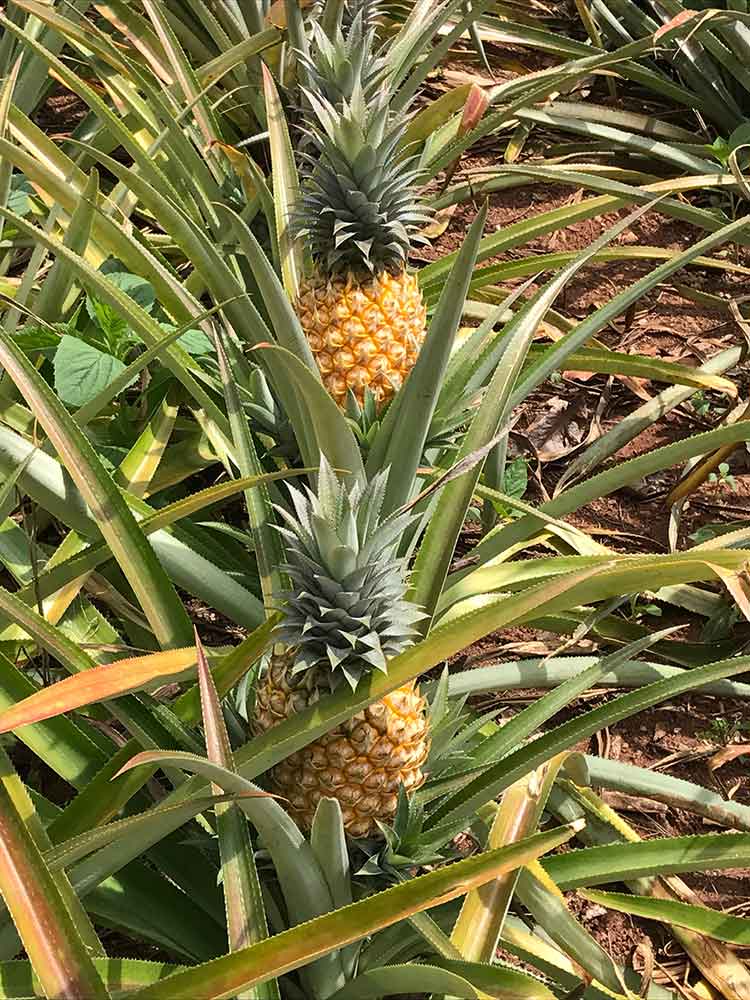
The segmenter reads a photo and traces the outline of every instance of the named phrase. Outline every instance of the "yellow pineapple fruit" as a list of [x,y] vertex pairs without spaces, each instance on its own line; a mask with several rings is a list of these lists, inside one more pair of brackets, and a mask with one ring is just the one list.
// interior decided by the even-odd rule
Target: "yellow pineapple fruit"
[[[285,615],[269,666],[257,685],[253,725],[260,734],[314,703],[321,695],[345,680],[354,689],[364,674],[387,670],[387,661],[408,646],[417,632],[415,625],[424,615],[406,598],[406,562],[395,554],[396,546],[412,515],[400,514],[378,521],[387,482],[387,473],[378,474],[363,491],[358,485],[348,492],[322,456],[317,495],[289,487],[296,517],[282,510],[290,589],[283,594]],[[278,764],[271,773],[272,789],[287,799],[292,816],[307,829],[321,797],[337,798],[341,806],[346,830],[354,838],[377,834],[377,822],[389,822],[394,817],[400,785],[411,793],[424,782],[423,766],[430,746],[425,701],[416,685],[407,683]]]
[[[426,778],[422,769],[429,747],[425,701],[416,685],[408,684],[389,694],[335,729],[288,757],[274,768],[271,777],[274,789],[288,800],[288,811],[302,829],[309,829],[321,797],[337,798],[341,807],[345,830],[353,837],[368,837],[377,833],[377,821],[390,822],[395,815],[400,785],[409,793],[420,787]],[[317,702],[321,679],[312,673],[299,677],[291,676],[295,651],[276,652],[257,689],[255,721],[257,732],[263,732]]]
[[401,385],[415,363],[425,334],[426,310],[416,277],[405,270],[395,276],[387,272],[358,281],[353,274],[336,278],[315,277],[303,285],[296,304],[296,310],[327,389],[339,406],[343,408],[350,389],[362,406],[366,387],[371,390],[377,403],[386,402]]

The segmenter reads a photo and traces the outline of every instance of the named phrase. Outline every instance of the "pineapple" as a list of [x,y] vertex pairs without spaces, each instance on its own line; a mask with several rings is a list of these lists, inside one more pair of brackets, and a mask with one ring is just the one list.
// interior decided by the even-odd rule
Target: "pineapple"
[[[296,516],[282,510],[288,563],[285,567],[292,588],[283,594],[285,615],[269,665],[256,690],[254,729],[260,734],[316,702],[321,694],[346,681],[353,689],[362,677],[374,670],[387,671],[387,659],[404,650],[417,634],[415,625],[424,615],[404,597],[407,584],[406,560],[395,555],[396,546],[411,517],[399,514],[378,522],[388,474],[378,474],[363,491],[358,485],[348,492],[322,456],[318,495],[289,487]],[[270,776],[275,790],[288,800],[290,813],[303,828],[309,829],[318,803],[323,796],[339,800],[346,830],[353,838],[376,835],[379,823],[394,819],[400,786],[411,793],[425,781],[422,766],[430,749],[425,700],[412,682],[396,690],[277,765]]]
[[344,31],[340,22],[331,39],[314,27],[311,56],[303,61],[309,86],[305,94],[310,113],[302,162],[302,195],[294,220],[296,234],[309,248],[313,269],[301,284],[295,307],[329,393],[343,409],[351,391],[361,406],[368,387],[379,404],[387,401],[398,389],[414,365],[426,331],[426,310],[416,277],[406,267],[412,236],[427,218],[414,193],[418,174],[415,161],[405,156],[400,145],[407,119],[403,110],[396,117],[390,107],[394,92],[387,50],[376,45],[375,23],[378,5],[371,0],[359,0],[351,23]]

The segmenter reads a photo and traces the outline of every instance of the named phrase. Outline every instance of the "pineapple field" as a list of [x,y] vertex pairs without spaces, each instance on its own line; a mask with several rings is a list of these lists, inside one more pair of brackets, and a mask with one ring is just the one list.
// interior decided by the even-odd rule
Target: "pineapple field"
[[6,0],[0,21],[0,1000],[722,1000],[750,1000],[750,31],[749,0]]

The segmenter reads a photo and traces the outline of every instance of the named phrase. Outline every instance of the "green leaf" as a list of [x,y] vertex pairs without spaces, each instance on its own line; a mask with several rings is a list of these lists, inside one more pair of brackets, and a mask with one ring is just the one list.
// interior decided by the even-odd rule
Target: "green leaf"
[[708,682],[743,672],[750,661],[746,656],[685,671],[679,676],[662,680],[636,691],[623,695],[608,703],[562,725],[520,748],[487,769],[462,789],[444,801],[425,822],[426,829],[432,830],[436,841],[461,824],[479,808],[529,771],[608,725],[625,718],[685,691],[697,688]]
[[[180,335],[177,342],[192,356],[199,356],[213,353],[214,349],[213,345],[209,337],[203,332],[197,329],[189,329]],[[163,328],[168,332],[172,332],[175,328],[168,324],[162,324]]]
[[674,168],[696,175],[708,175],[721,172],[721,167],[713,161],[695,156],[674,144],[660,141],[650,136],[642,136],[620,129],[563,115],[551,114],[540,109],[529,108],[523,110],[519,116],[524,120],[553,129],[572,132],[590,138],[597,138],[611,144],[612,148],[623,147],[634,154],[643,153],[668,163]]
[[223,928],[200,909],[170,879],[162,878],[156,888],[154,866],[134,861],[124,870],[109,879],[87,895],[86,907],[100,925],[113,927],[136,939],[154,942],[176,956],[185,957],[189,962],[202,961],[221,953],[226,946],[226,936]]
[[[691,550],[665,555],[638,556],[609,553],[581,556],[540,557],[539,559],[495,564],[478,568],[471,575],[448,590],[443,599],[445,609],[450,609],[457,602],[482,598],[493,591],[512,590],[525,586],[528,581],[586,566],[601,565],[603,577],[615,576],[622,589],[618,591],[607,585],[606,596],[641,593],[643,589],[643,573],[650,573],[649,590],[657,591],[661,587],[667,588],[709,579],[722,579],[722,571],[738,572],[742,567],[743,557],[747,558],[746,550],[726,548],[711,553],[703,550]],[[584,605],[606,597],[604,591],[598,594],[598,583],[593,589],[578,594],[580,604]]]
[[34,189],[24,175],[16,173],[12,176],[10,193],[7,202],[7,206],[9,210],[22,217],[27,216],[32,210],[31,198],[34,194]]
[[[143,5],[145,12],[151,20],[167,60],[170,71],[175,80],[175,88],[181,95],[183,101],[189,105],[203,140],[210,147],[220,136],[220,128],[213,104],[201,86],[190,60],[171,24],[163,5],[152,0],[144,0]],[[211,148],[206,158],[210,160],[215,153]]]
[[[15,35],[23,45],[31,49],[35,56],[47,63],[50,71],[85,102],[115,139],[115,144],[126,149],[144,176],[148,177],[174,200],[181,200],[181,194],[172,184],[168,175],[162,171],[159,157],[154,157],[126,123],[125,118],[112,109],[109,102],[69,67],[51,51],[7,18],[0,14],[0,22],[7,33]],[[50,33],[52,38],[56,37],[56,33]]]
[[[220,697],[224,698],[261,656],[272,639],[273,634],[281,619],[281,612],[276,612],[250,634],[238,645],[220,659],[213,672],[214,683]],[[201,716],[201,711],[198,686],[194,685],[180,695],[173,705],[173,710],[178,717],[188,724],[195,724]]]
[[555,887],[538,878],[533,866],[520,872],[516,892],[517,899],[531,914],[538,925],[564,953],[591,976],[597,984],[619,997],[625,994],[621,971],[604,949],[571,913],[564,899]]
[[568,840],[575,831],[574,825],[540,834],[509,847],[479,855],[427,874],[296,927],[243,951],[217,959],[184,973],[178,973],[153,988],[147,988],[129,996],[128,1000],[210,1000],[233,997],[238,990],[299,967],[316,958],[427,908],[448,901],[533,858]]
[[[64,259],[56,260],[42,282],[40,292],[34,303],[36,314],[42,319],[52,323],[58,320],[64,315],[64,308],[72,304],[67,300],[73,286],[74,272]],[[99,175],[93,167],[79,201],[73,211],[62,241],[73,252],[84,255],[91,237],[91,230],[99,195]]]
[[553,371],[564,368],[566,359],[571,352],[585,344],[589,339],[653,287],[684,266],[695,257],[732,238],[742,228],[734,221],[694,244],[686,251],[661,265],[617,295],[576,326],[572,331],[555,344],[548,348],[522,378],[516,388],[513,399],[514,406],[524,399]]
[[[268,487],[259,486],[244,491],[245,500],[255,552],[262,593],[266,610],[270,613],[281,589],[281,566],[284,561],[282,538],[275,529],[275,518],[272,508]],[[226,345],[217,339],[217,350],[219,369],[233,440],[235,460],[243,477],[262,474],[253,435],[240,401],[234,368],[227,357],[228,350],[236,364],[234,346],[227,337]]]
[[62,339],[62,335],[49,328],[28,325],[14,335],[14,340],[28,356],[42,354],[51,355]]
[[483,963],[467,962],[442,958],[436,964],[465,978],[480,990],[500,1000],[550,1000],[554,994],[541,982],[530,976],[510,967],[497,964],[492,965]]
[[120,464],[115,475],[116,482],[133,495],[140,498],[146,496],[151,490],[151,483],[168,448],[178,415],[178,408],[174,387],[170,389],[162,400]]
[[[199,814],[230,802],[234,796],[220,793],[195,797],[177,805],[158,806],[137,814],[99,826],[57,844],[45,853],[44,859],[51,871],[55,872],[70,868],[95,853],[120,842],[127,843],[128,851],[132,853],[134,841],[138,843],[138,854]],[[259,790],[255,794],[262,796],[269,794]]]
[[516,499],[522,499],[526,492],[528,485],[528,464],[525,458],[521,457],[517,457],[511,461],[506,465],[503,486],[503,492],[509,496]]
[[739,917],[702,906],[664,899],[634,896],[627,894],[588,890],[580,893],[583,897],[612,910],[687,928],[716,939],[746,947],[750,944],[750,919]]
[[543,865],[548,874],[562,891],[577,888],[623,881],[642,877],[747,867],[750,862],[750,833],[726,833],[670,838],[658,838],[648,841],[580,849],[548,860]]
[[[257,485],[258,479],[222,483],[218,493],[198,493],[157,512],[135,497],[126,497],[141,522],[142,530],[176,582],[237,622],[254,629],[264,619],[262,603],[227,573],[195,551],[192,535],[183,536],[179,529],[169,527],[183,516],[189,516],[210,503],[232,495],[246,486]],[[108,546],[101,539],[94,519],[62,468],[52,457],[34,447],[26,439],[0,426],[0,468],[13,467],[31,455],[27,469],[20,479],[23,489],[39,501],[45,509],[94,542],[88,549],[39,575],[39,582],[46,596],[110,558]],[[308,474],[314,470],[308,468],[304,470],[287,470],[267,475],[268,481],[301,473]],[[27,600],[33,604],[38,596],[29,591]]]
[[[71,636],[50,624],[44,617],[27,605],[14,594],[0,588],[0,611],[25,630],[42,648],[47,649],[69,673],[86,673],[94,667],[92,659],[81,647],[83,636],[89,637],[90,631],[74,628]],[[161,745],[165,742],[193,748],[197,745],[194,734],[177,719],[166,705],[154,701],[149,695],[142,694],[137,696],[129,694],[111,704],[110,711],[144,745]],[[98,631],[109,645],[121,641],[116,632],[102,617]]]
[[[220,304],[195,317],[186,324],[179,328],[166,323],[158,324],[165,332],[165,336],[158,342],[140,354],[109,386],[75,414],[75,419],[81,428],[92,420],[125,388],[150,364],[157,359],[167,363],[162,356],[175,341],[180,341],[183,336],[187,337],[187,344],[181,345],[188,355],[213,352],[213,343],[207,335],[193,328],[193,324],[208,318],[224,307]],[[209,349],[205,352],[201,349],[205,346]]]
[[[640,842],[638,834],[627,821],[608,806],[590,789],[568,786],[567,792],[560,788],[556,792],[553,810],[573,814],[574,818],[588,818],[592,820],[582,832],[582,839],[589,844],[611,844],[628,846]],[[694,964],[721,995],[726,996],[735,993],[739,996],[750,989],[750,979],[747,968],[731,948],[673,924],[670,932],[682,946]],[[678,878],[636,878],[624,880],[629,890],[638,894],[660,898],[679,899],[684,892],[687,899],[693,898],[687,886]],[[664,862],[668,862],[669,848],[674,841],[665,843]]]
[[411,119],[401,141],[401,148],[405,150],[414,144],[423,143],[435,132],[453,118],[456,113],[462,110],[471,92],[471,84],[467,83],[456,86],[445,92],[425,106],[418,109]]
[[[533,338],[539,326],[559,293],[591,256],[610,242],[652,206],[639,208],[610,228],[528,300],[508,324],[503,335],[506,346],[478,410],[459,447],[456,459],[457,463],[500,443],[510,416],[510,398]],[[457,538],[465,519],[483,463],[477,462],[473,468],[443,487],[420,548],[415,565],[413,590],[415,602],[430,615],[434,615],[443,589]]]
[[273,186],[279,249],[284,287],[289,298],[294,301],[298,294],[304,266],[302,249],[293,236],[291,229],[291,216],[299,200],[299,180],[285,116],[272,75],[266,66],[262,64],[263,82],[271,150]]
[[[750,831],[750,806],[723,796],[702,786],[676,777],[672,775],[626,763],[587,755],[585,758],[590,786],[612,789],[632,795],[648,797],[694,813],[722,826]],[[631,672],[633,664],[627,666]]]
[[[519,871],[514,871],[468,894],[464,900],[451,932],[450,941],[458,950],[464,959],[479,963],[492,964],[497,952],[500,937],[519,878]],[[570,761],[570,754],[562,753],[552,760],[549,765],[530,772],[505,792],[492,821],[486,843],[486,848],[498,848],[520,840],[536,831],[550,793],[562,766]]]
[[369,969],[355,978],[342,989],[333,995],[329,1000],[379,1000],[385,995],[417,994],[421,995],[433,992],[456,998],[492,997],[498,1000],[553,1000],[554,994],[540,981],[508,967],[443,959],[436,965],[431,958],[430,964],[414,963],[402,965],[391,965]]
[[[279,31],[273,27],[268,27],[261,31],[263,23],[262,18],[258,18],[258,30],[250,37],[243,40],[202,65],[197,71],[201,82],[217,81],[234,67],[257,55],[265,49],[270,48],[278,44],[281,39]],[[247,13],[248,17],[255,13],[251,6]]]
[[470,277],[489,208],[485,205],[478,213],[469,230],[447,282],[417,361],[404,386],[396,395],[388,410],[368,457],[367,470],[370,476],[381,469],[390,468],[383,510],[386,515],[409,500],[437,402],[440,388],[463,310]]
[[29,463],[30,455],[26,460],[19,462],[6,478],[0,487],[0,526],[13,511],[17,505],[16,492],[18,482],[20,477],[25,470]]
[[654,645],[662,638],[672,633],[675,629],[667,629],[632,643],[608,655],[521,710],[482,743],[476,752],[479,761],[497,760],[514,748],[519,746],[545,723],[552,718],[567,705],[571,704],[584,692],[591,689],[602,676],[634,658],[638,654]]
[[104,270],[107,280],[119,288],[147,312],[151,312],[155,302],[155,292],[153,286],[146,280],[136,275],[127,272],[112,270]]
[[324,454],[334,469],[346,474],[351,482],[363,482],[365,477],[360,449],[348,422],[320,381],[298,357],[286,349],[277,346],[265,345],[257,349],[272,355],[279,369],[284,372],[289,382],[297,393],[303,418],[313,432],[317,453],[304,456],[308,465],[317,466],[320,454]]
[[440,993],[455,998],[474,1000],[480,996],[477,990],[464,978],[446,970],[432,966],[415,963],[406,965],[394,965],[371,969],[357,976],[342,989],[333,994],[330,1000],[379,1000],[384,996],[420,993],[418,994]]
[[[506,167],[502,171],[510,176],[516,173],[541,179],[597,189],[613,193],[585,199],[579,204],[557,208],[510,225],[483,238],[478,255],[478,262],[528,242],[534,238],[560,229],[579,221],[597,216],[606,211],[612,211],[634,202],[644,203],[681,185],[674,181],[651,185],[645,190],[613,181],[609,178],[593,178],[583,173],[532,167]],[[665,198],[660,204],[660,212],[678,217],[687,216],[690,221],[713,234],[726,228],[722,223],[722,217],[686,204],[677,199]],[[431,297],[444,279],[456,257],[454,252],[426,266],[420,273],[420,281],[427,297]],[[687,251],[687,255],[678,255],[659,267],[671,271],[708,252],[715,245],[701,240]],[[733,225],[738,241],[744,239],[741,226]],[[674,263],[682,256],[682,263]]]
[[27,954],[47,996],[107,1000],[109,994],[98,974],[79,932],[54,880],[4,784],[0,783],[0,838],[4,847],[0,857],[0,889]]
[[[87,783],[72,782],[83,789],[52,826],[56,840],[67,839],[93,823],[102,823],[112,818],[149,778],[148,771],[132,772],[113,781],[114,776],[139,748],[132,740],[109,759],[106,767]],[[214,669],[214,681],[220,696],[224,696],[242,677],[263,652],[278,621],[278,614],[252,633],[230,652],[220,658]],[[196,725],[201,717],[198,686],[194,683],[171,705],[174,715],[188,725]],[[22,735],[50,726],[52,735],[65,724],[73,726],[66,717],[58,716],[46,723],[38,723],[33,727],[16,730]],[[22,695],[15,700],[21,701]]]
[[[114,994],[118,994],[157,982],[179,969],[180,966],[165,963],[115,958],[94,958],[94,964],[99,974],[109,990]],[[19,961],[0,962],[0,1000],[32,1000],[39,995],[37,991],[38,983],[35,979],[31,964],[27,961]]]
[[[26,236],[45,247],[68,265],[88,291],[95,291],[97,298],[107,302],[127,319],[129,325],[147,346],[151,347],[164,340],[159,324],[110,282],[81,256],[47,233],[0,207],[0,215],[13,222]],[[163,362],[221,428],[225,418],[212,398],[192,376],[195,364],[188,355],[172,343],[165,352]],[[175,306],[175,316],[185,317],[187,296],[182,286],[176,294],[172,278],[160,275],[153,259],[143,256],[143,266],[151,265],[154,281],[162,277],[159,288],[161,300]],[[124,236],[123,231],[112,224],[112,229],[105,224],[110,221],[105,215],[99,214],[94,217],[92,228],[99,224],[111,238],[113,247],[121,255],[131,256],[144,253],[137,242],[132,250],[129,244],[122,246],[118,240]],[[53,197],[66,199],[70,194],[69,189],[59,190],[55,176],[50,170],[43,175],[53,190]],[[21,156],[23,151],[0,138],[0,152]],[[201,312],[200,306],[196,303],[195,316]]]
[[103,352],[76,337],[66,334],[61,339],[54,358],[54,380],[55,390],[63,402],[70,406],[82,407],[113,382],[116,377],[125,369],[124,363],[117,358]]
[[[252,798],[240,797],[236,803],[256,828],[273,861],[287,906],[291,923],[295,924],[310,920],[333,909],[333,903],[327,882],[312,850],[289,815],[273,798]],[[139,754],[126,764],[121,773],[146,764],[174,765],[208,779],[217,786],[241,796],[248,792],[255,796],[259,789],[237,773],[196,755],[169,751],[146,751]],[[338,954],[334,952],[311,964],[304,974],[314,992],[337,990],[343,983],[343,972]]]
[[[535,276],[541,271],[556,270],[577,256],[580,251],[563,251],[554,253],[535,255],[476,268],[472,279],[471,290],[475,292],[488,285],[492,286],[517,277]],[[680,251],[639,244],[634,246],[624,247],[612,247],[599,251],[592,260],[598,262],[653,261],[670,260],[679,255]],[[691,264],[696,267],[729,272],[739,274],[746,274],[748,269],[743,265],[717,257],[700,257],[693,258]],[[513,181],[512,187],[521,181],[512,177],[503,179]]]
[[[350,862],[340,803],[335,798],[321,798],[314,815],[310,837],[311,846],[320,866],[330,890],[334,908],[338,908],[351,904],[353,900]],[[358,942],[342,950],[341,958],[347,980],[353,977],[356,970],[360,949]]]
[[[673,386],[664,389],[654,397],[629,413],[568,463],[555,491],[559,494],[564,487],[581,479],[643,431],[693,395],[693,389]],[[741,347],[733,347],[716,354],[699,367],[693,370],[695,375],[705,374],[709,376],[722,373],[735,367],[741,356]]]
[[[732,396],[737,396],[737,388],[731,380],[710,374],[703,374],[702,370],[646,356],[630,355],[599,348],[581,348],[568,355],[566,359],[566,367],[571,370],[610,374],[620,374],[657,381],[720,391]],[[542,352],[532,351],[532,359]]]
[[[268,928],[261,890],[248,825],[241,811],[233,804],[227,803],[215,806],[221,866],[222,885],[227,921],[227,929],[230,951],[234,952],[268,937]],[[196,646],[199,686],[207,753],[211,761],[234,772],[234,760],[219,697],[196,629]],[[237,1000],[279,1000],[279,990],[275,980],[238,994]],[[221,789],[213,785],[214,792],[220,795]]]
[[[561,493],[552,500],[541,505],[538,513],[530,514],[498,529],[492,535],[484,538],[471,552],[479,561],[480,566],[520,542],[534,536],[543,524],[538,515],[548,515],[554,518],[562,518],[596,498],[605,496],[648,475],[661,471],[727,444],[750,439],[750,422],[740,421],[734,424],[676,441],[613,467]],[[460,581],[457,585],[463,587],[476,568],[450,575],[449,582]]]
[[68,472],[88,504],[114,556],[132,587],[160,644],[164,646],[175,646],[188,641],[189,621],[178,595],[137,524],[133,514],[89,442],[33,366],[8,336],[0,332],[0,362],[24,396],[53,445],[65,462]]
[[[86,310],[90,318],[103,332],[111,349],[136,338],[129,328],[128,322],[121,312],[108,303],[90,295],[86,296]],[[112,271],[101,269],[107,280],[121,291],[146,312],[151,312],[155,301],[155,293],[152,285],[145,280],[127,272]]]

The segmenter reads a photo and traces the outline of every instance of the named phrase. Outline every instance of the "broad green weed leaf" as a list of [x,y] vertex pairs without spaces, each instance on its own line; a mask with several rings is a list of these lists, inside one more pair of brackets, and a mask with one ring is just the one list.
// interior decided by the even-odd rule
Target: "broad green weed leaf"
[[[196,329],[189,329],[178,338],[177,343],[188,352],[191,356],[197,356],[209,354],[214,352],[214,347],[209,337],[203,331]],[[166,332],[172,332],[175,328],[168,324],[161,324]]]
[[528,484],[528,465],[526,460],[522,457],[517,457],[508,463],[505,470],[503,492],[512,498],[517,499],[522,499],[525,495]]
[[124,292],[146,311],[150,312],[155,302],[155,292],[153,287],[147,280],[128,272],[103,270],[109,280]]
[[25,354],[30,355],[41,353],[51,354],[61,342],[61,335],[50,329],[36,326],[30,327],[26,326],[14,336],[15,343],[22,349]]
[[34,192],[32,187],[28,180],[21,174],[15,173],[11,181],[11,188],[7,203],[7,207],[18,215],[24,217],[32,212],[32,208],[31,196]]
[[83,406],[113,382],[116,377],[126,368],[123,362],[76,337],[64,335],[61,339],[54,358],[54,386],[57,394],[63,402],[70,406],[77,407]]

